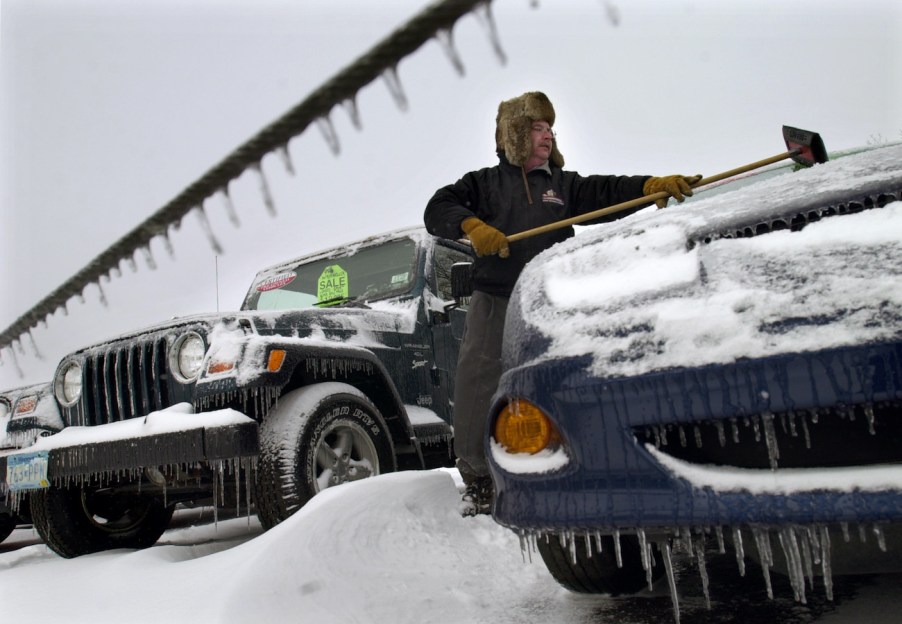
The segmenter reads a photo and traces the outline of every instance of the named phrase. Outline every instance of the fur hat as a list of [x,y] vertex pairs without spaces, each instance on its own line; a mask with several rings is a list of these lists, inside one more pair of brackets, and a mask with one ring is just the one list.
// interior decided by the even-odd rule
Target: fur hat
[[[496,120],[496,148],[499,153],[503,153],[512,165],[523,166],[532,154],[531,127],[535,121],[545,121],[552,127],[556,118],[553,105],[544,93],[536,91],[527,93],[500,103]],[[559,167],[563,167],[564,161],[555,139],[549,161]]]

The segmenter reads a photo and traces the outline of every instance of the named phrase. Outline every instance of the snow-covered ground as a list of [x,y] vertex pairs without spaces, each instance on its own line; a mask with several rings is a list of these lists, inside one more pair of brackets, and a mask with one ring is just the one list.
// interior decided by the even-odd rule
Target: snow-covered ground
[[[254,517],[212,520],[210,509],[178,512],[172,527],[153,548],[141,551],[116,550],[68,560],[55,556],[29,528],[18,529],[0,548],[0,613],[5,621],[37,623],[227,623],[231,622],[418,623],[616,622],[623,624],[672,621],[670,599],[665,586],[632,598],[574,595],[559,587],[538,560],[523,560],[517,537],[485,516],[463,519],[457,513],[460,482],[455,470],[390,474],[329,489],[285,522],[265,534]],[[707,611],[691,586],[694,575],[687,569],[680,587],[684,623],[782,621],[839,623],[895,623],[902,608],[902,575],[882,575],[838,586],[835,603],[827,603],[815,588],[807,606],[794,605],[787,584],[772,603],[761,597],[764,584],[749,571],[740,591],[729,589],[730,599],[749,599],[739,608],[718,596],[719,578],[712,583],[713,611]],[[736,569],[735,561],[723,569]]]

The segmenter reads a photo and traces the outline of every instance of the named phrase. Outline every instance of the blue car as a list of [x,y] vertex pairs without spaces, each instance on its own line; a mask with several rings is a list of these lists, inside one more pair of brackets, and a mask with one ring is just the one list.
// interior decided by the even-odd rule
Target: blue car
[[780,166],[696,194],[692,201],[663,210],[647,209],[612,224],[593,227],[542,254],[525,268],[511,299],[504,341],[504,371],[491,414],[487,449],[496,491],[493,519],[520,534],[523,548],[538,552],[554,578],[576,592],[621,594],[637,591],[667,575],[677,608],[672,559],[679,554],[698,567],[707,594],[706,556],[731,551],[743,573],[747,558],[759,564],[772,596],[771,571],[788,575],[797,600],[805,602],[806,583],[832,593],[832,574],[839,574],[849,556],[870,546],[869,565],[881,567],[888,535],[902,527],[902,201],[902,144],[892,144],[834,156],[830,162],[799,170]]

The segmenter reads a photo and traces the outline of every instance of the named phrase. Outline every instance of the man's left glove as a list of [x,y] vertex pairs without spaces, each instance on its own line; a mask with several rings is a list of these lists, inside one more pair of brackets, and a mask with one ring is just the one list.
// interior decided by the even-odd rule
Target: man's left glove
[[[644,183],[643,190],[643,195],[649,195],[660,192],[666,192],[672,196],[679,202],[684,201],[685,196],[693,196],[691,186],[695,184],[703,178],[700,174],[693,176],[673,175],[661,177],[651,177]],[[668,198],[662,198],[655,201],[658,208],[664,208],[668,202]]]

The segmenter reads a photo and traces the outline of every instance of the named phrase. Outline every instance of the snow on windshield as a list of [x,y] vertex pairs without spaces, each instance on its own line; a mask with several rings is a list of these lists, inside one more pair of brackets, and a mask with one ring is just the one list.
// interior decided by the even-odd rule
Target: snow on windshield
[[607,226],[601,226],[548,250],[524,269],[516,294],[524,321],[551,341],[542,358],[592,355],[594,374],[606,376],[635,375],[673,367],[690,367],[735,361],[738,357],[760,357],[783,353],[816,350],[900,337],[902,327],[902,201],[881,208],[818,221],[797,232],[785,230],[748,238],[721,238],[710,243],[688,244],[732,227],[767,222],[776,209],[822,207],[854,195],[902,188],[902,145],[893,145],[778,177],[665,211],[647,209]]

